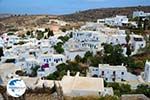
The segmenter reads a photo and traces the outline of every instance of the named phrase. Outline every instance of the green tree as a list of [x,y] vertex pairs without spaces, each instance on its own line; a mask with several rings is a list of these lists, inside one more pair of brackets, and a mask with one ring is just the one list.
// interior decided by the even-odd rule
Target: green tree
[[81,62],[82,58],[78,55],[75,57],[75,61],[79,62],[77,63]]
[[44,37],[44,33],[40,31],[38,31],[37,36],[38,41],[39,40],[43,38]]
[[36,77],[37,75],[37,70],[41,67],[37,65],[37,66],[31,68],[31,75],[32,77]]
[[138,23],[137,21],[138,25],[138,28],[141,29],[142,29],[142,17],[138,17]]
[[148,97],[150,97],[150,85],[146,85],[142,84],[138,86],[136,90],[136,93],[141,94],[143,94],[147,96]]
[[67,42],[70,38],[69,36],[61,36],[57,38],[63,41],[63,43]]
[[54,48],[55,49],[57,53],[61,54],[64,53],[64,49],[60,46],[59,45],[55,45]]
[[131,93],[131,89],[130,85],[126,84],[116,83],[107,83],[107,87],[112,87],[114,91],[114,93],[115,95],[120,97],[121,95],[126,94],[130,94]]
[[130,56],[132,52],[129,44],[127,47],[127,49],[126,53],[128,57]]
[[65,28],[60,29],[63,31],[61,32],[66,32],[67,29]]
[[63,70],[67,71],[68,69],[68,65],[67,65],[64,63],[57,65],[56,67],[59,72],[63,71]]
[[130,38],[130,32],[126,32],[126,39],[125,37],[127,44],[129,44]]
[[123,54],[122,53],[123,51],[121,46],[119,45],[115,45],[113,46],[109,44],[105,44],[104,46],[104,50],[103,63],[106,63],[114,65],[120,65],[124,62],[125,58]]
[[27,31],[26,34],[27,35],[29,36],[31,33],[30,31]]
[[50,37],[50,36],[54,36],[54,35],[53,31],[49,30],[48,29],[48,33],[47,36]]
[[129,45],[130,37],[130,32],[127,32],[126,35],[126,39],[125,37],[127,44],[127,49],[126,53],[128,57],[130,56],[132,51],[131,50],[130,43]]
[[94,56],[93,55],[93,53],[89,51],[87,51],[84,56],[86,58]]

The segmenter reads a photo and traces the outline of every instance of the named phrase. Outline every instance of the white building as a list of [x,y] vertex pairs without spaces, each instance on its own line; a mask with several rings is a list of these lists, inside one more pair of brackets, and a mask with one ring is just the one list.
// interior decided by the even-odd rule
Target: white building
[[[67,96],[83,96],[92,95],[96,96],[105,95],[105,89],[107,92],[107,90],[109,90],[104,88],[104,82],[102,78],[98,78],[84,77],[79,76],[79,73],[77,73],[76,76],[72,76],[68,75],[69,76],[64,76],[60,82],[60,84],[62,88],[63,94]],[[114,93],[109,92],[110,95]]]
[[60,54],[40,54],[42,55],[38,56],[38,60],[40,63],[40,65],[49,64],[51,66],[56,66],[60,64],[61,63],[65,63],[66,59],[64,55]]
[[150,16],[150,13],[146,13],[143,11],[134,11],[133,14],[133,18],[138,17],[145,17]]
[[91,31],[77,31],[79,32],[74,32],[73,35],[73,39],[79,42],[79,46],[82,48],[85,48],[90,51],[90,50],[94,52],[95,51],[101,50],[101,44],[106,42],[107,37],[108,36],[104,34],[99,32]]
[[[131,55],[133,55],[137,53],[139,49],[144,48],[146,45],[146,41],[145,41],[143,36],[139,35],[132,34],[131,36],[130,34],[130,39],[129,44],[131,44],[131,47],[133,51]],[[126,41],[126,34],[112,34],[114,35],[109,35],[107,39],[107,42],[105,43],[116,45],[118,44],[123,45],[127,44]]]
[[132,81],[137,80],[137,77],[134,75],[128,72],[127,73],[127,69],[126,67],[122,65],[118,66],[112,66],[108,64],[99,64],[99,67],[90,67],[89,70],[90,75],[94,77],[99,77],[104,78],[105,81],[110,82],[119,82],[128,81]]
[[72,50],[68,51],[65,51],[65,55],[68,61],[69,60],[74,61],[76,56],[79,55],[82,59],[87,51],[86,50],[82,50],[78,49],[79,50],[74,50],[70,51]]
[[72,38],[68,40],[64,45],[65,55],[67,59],[68,60],[69,60],[73,61],[78,54],[80,57],[84,57],[84,55],[87,51],[86,48],[84,48],[79,45],[81,43],[77,41]]
[[145,66],[144,74],[144,78],[145,82],[150,82],[150,62],[146,61]]
[[38,76],[42,77],[45,76],[46,76],[56,71],[56,69],[57,71],[56,66],[62,63],[65,63],[66,61],[66,57],[64,55],[60,54],[42,54],[36,59],[38,59],[40,66],[42,66],[38,71]]
[[[112,26],[123,26],[123,25],[128,23],[128,19],[127,16],[116,15],[116,17],[109,18],[105,18],[104,21],[105,24]],[[99,20],[96,22],[100,23],[104,20]]]

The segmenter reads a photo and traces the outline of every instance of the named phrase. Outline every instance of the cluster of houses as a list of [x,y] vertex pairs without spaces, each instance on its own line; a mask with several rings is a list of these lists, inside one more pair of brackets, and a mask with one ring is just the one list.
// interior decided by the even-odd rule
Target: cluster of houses
[[[93,52],[94,54],[98,51],[101,51],[103,48],[103,44],[105,43],[115,45],[119,44],[120,46],[121,44],[124,51],[124,55],[126,56],[126,43],[127,45],[126,36],[125,30],[115,29],[110,29],[105,26],[101,27],[99,27],[97,26],[96,31],[92,31],[90,27],[90,29],[91,30],[81,30],[75,31],[71,34],[73,34],[73,39],[71,39],[65,44],[69,44],[71,46],[69,47],[66,46],[68,51],[71,50],[73,53],[73,50],[79,53],[80,57],[81,56],[83,55],[82,50],[89,51]],[[141,35],[137,35],[133,33],[130,35],[130,39],[129,44],[131,45],[132,53],[131,55],[137,54],[139,50],[140,49],[145,47],[146,45],[146,41],[145,41],[143,36]],[[87,24],[87,28],[86,25],[85,24],[84,29],[86,28],[88,29],[89,27],[88,22]],[[95,26],[98,24],[93,23],[94,27]],[[92,24],[91,22],[90,25]],[[93,26],[89,26],[91,27]],[[81,51],[81,55],[80,53]]]
[[[4,63],[9,62],[14,63],[18,68],[22,67],[20,68],[28,73],[26,74],[30,74],[31,72],[31,68],[33,68],[39,65],[42,67],[38,70],[38,76],[46,76],[56,71],[56,66],[60,64],[61,63],[65,63],[66,59],[66,57],[62,54],[55,54],[55,52],[53,48],[51,47],[54,45],[53,41],[56,43],[60,41],[55,41],[55,37],[54,36],[54,41],[53,38],[51,38],[48,40],[42,39],[44,40],[38,40],[34,38],[32,39],[22,39],[19,37],[15,35],[8,35],[4,34],[1,39],[4,40],[0,43],[2,44],[4,56],[1,57],[1,63]],[[17,39],[18,40],[14,41],[11,40],[15,38],[13,37],[17,37]],[[23,44],[18,44],[19,42],[23,42]],[[6,40],[5,42],[5,38],[7,38]],[[9,45],[7,44],[8,42],[9,44]],[[11,42],[11,46],[10,44]]]
[[146,61],[145,65],[145,69],[143,73],[140,74],[142,75],[137,76],[127,71],[126,65],[125,67],[122,63],[122,65],[113,66],[108,64],[99,64],[99,66],[93,67],[89,67],[89,72],[88,76],[96,77],[100,77],[104,79],[107,82],[113,82],[126,83],[130,84],[132,89],[134,89],[138,86],[137,85],[144,83],[149,83],[150,81],[150,62],[148,61]]
[[98,19],[97,21],[98,23],[102,23],[102,22],[108,25],[113,26],[122,26],[128,24],[128,20],[127,16],[123,16],[117,15],[115,17],[102,19]]
[[[125,24],[129,23],[127,16],[121,16],[117,15],[117,16],[112,18],[100,19],[95,23],[87,23],[78,30],[72,30],[62,34],[52,36],[47,39],[38,40],[35,38],[22,38],[14,34],[7,33],[3,34],[0,38],[0,45],[3,49],[4,56],[1,57],[0,68],[3,68],[5,63],[13,63],[13,68],[22,70],[29,74],[33,73],[31,69],[37,66],[41,66],[37,71],[37,77],[43,77],[53,73],[57,70],[56,66],[62,63],[66,63],[67,59],[73,61],[77,55],[84,57],[84,54],[88,51],[95,53],[104,49],[103,44],[105,43],[115,45],[120,44],[124,50],[123,53],[126,57],[126,43],[127,45],[126,36],[127,36],[126,31],[118,28],[111,28],[105,25],[106,24],[110,26],[121,26]],[[113,95],[113,91],[112,88],[104,88],[104,80],[108,82],[124,82],[128,83],[135,88],[138,84],[145,83],[150,83],[150,62],[147,61],[145,65],[145,69],[144,73],[139,76],[134,75],[127,71],[127,67],[123,65],[114,66],[107,64],[99,64],[99,66],[89,67],[89,72],[87,73],[87,77],[80,77],[78,72],[76,76],[70,76],[69,70],[67,75],[63,77],[61,81],[57,81],[61,86],[64,94],[73,96],[92,95],[107,95],[105,94]],[[132,49],[132,56],[138,53],[139,49],[144,48],[146,45],[143,35],[130,34],[130,39],[129,43]],[[63,47],[65,52],[62,54],[58,54],[53,47],[59,42],[63,42],[57,37],[66,35],[72,35],[68,41],[64,43]],[[29,77],[23,78],[30,88],[33,81],[37,82],[36,78],[33,79]],[[149,16],[149,13],[139,12],[134,12],[133,15],[134,17],[139,16]],[[8,74],[0,70],[0,80],[6,78]],[[28,82],[27,79],[32,79],[31,83]],[[40,84],[44,84],[43,80],[40,79],[39,82],[43,82]],[[9,72],[13,74],[14,69]],[[49,82],[53,84],[53,81]]]

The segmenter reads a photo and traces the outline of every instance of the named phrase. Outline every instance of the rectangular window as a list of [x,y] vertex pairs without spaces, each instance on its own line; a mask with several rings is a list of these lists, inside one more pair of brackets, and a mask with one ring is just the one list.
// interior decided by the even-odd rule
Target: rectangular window
[[104,71],[102,71],[102,75],[104,75]]
[[116,75],[116,73],[117,72],[113,71],[113,75]]
[[120,73],[123,75],[124,75],[124,72]]
[[113,81],[115,81],[115,78],[112,78]]

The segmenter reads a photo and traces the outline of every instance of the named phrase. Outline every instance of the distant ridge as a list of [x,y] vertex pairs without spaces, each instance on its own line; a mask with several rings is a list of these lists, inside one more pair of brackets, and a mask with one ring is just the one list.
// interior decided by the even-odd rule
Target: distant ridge
[[133,12],[133,11],[137,11],[141,10],[146,12],[150,12],[150,6],[135,6],[131,7],[121,7],[111,8],[107,8],[91,9],[83,11],[81,11],[71,14],[69,14],[58,16],[58,18],[66,21],[96,21],[97,19],[102,18],[111,17],[117,15],[128,15],[126,16],[131,17]]

